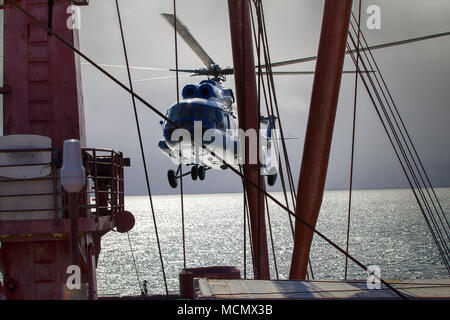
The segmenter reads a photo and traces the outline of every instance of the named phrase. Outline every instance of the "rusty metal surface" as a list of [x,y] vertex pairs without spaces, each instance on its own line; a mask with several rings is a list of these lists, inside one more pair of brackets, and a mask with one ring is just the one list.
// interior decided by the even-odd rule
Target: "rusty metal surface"
[[[229,0],[228,3],[235,75],[235,81],[239,127],[245,131],[252,128],[258,132],[259,124],[259,112],[257,100],[257,91],[250,18],[248,1],[238,0]],[[267,240],[265,223],[264,196],[258,189],[248,183],[244,183],[247,195],[250,214],[250,223],[253,242],[252,244],[254,257],[254,270],[255,278],[260,279],[270,279],[270,273],[268,255]],[[255,164],[249,164],[249,145],[247,140],[245,150],[246,159],[243,168],[244,174],[249,180],[258,185],[263,189],[265,188],[263,176],[260,175],[261,163]]]
[[[4,92],[4,134],[34,134],[52,137],[53,147],[61,147],[65,139],[80,139],[83,146],[85,145],[84,120],[84,115],[81,92],[81,82],[76,71],[79,59],[73,52],[36,23],[32,23],[24,14],[7,2],[4,7],[4,22],[5,26],[4,43],[4,84],[12,90]],[[55,31],[71,42],[75,43],[78,31],[67,28],[67,7],[71,4],[70,0],[54,1],[52,26]],[[47,0],[21,0],[16,2],[28,10],[41,21],[48,22],[49,5]]]
[[[325,2],[320,40],[309,114],[305,139],[302,162],[298,186],[296,214],[305,220],[310,226],[315,227],[322,201],[326,177],[340,87],[352,2],[351,0],[336,1],[332,0],[326,0]],[[305,279],[311,244],[314,232],[296,219],[295,230],[295,238],[290,275],[290,279]]]

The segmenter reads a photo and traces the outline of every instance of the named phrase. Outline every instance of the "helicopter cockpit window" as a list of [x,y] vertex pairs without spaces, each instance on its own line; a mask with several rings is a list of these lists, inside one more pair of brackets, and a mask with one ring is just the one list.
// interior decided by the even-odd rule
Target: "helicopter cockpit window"
[[172,120],[178,120],[178,109],[177,107],[173,107],[169,110],[168,114],[168,118]]
[[200,105],[194,105],[193,112],[193,116],[194,120],[203,120],[204,118],[204,114],[208,109]]
[[215,114],[214,109],[208,108],[206,108],[205,111],[204,118],[203,116],[204,121],[211,123],[214,122]]
[[192,106],[189,104],[185,104],[181,106],[181,119],[190,119],[192,116]]
[[201,120],[204,122],[208,123],[212,123],[214,122],[215,114],[215,110],[209,107],[207,107],[203,105],[198,104],[194,104],[193,111],[193,117],[194,121],[197,120]]

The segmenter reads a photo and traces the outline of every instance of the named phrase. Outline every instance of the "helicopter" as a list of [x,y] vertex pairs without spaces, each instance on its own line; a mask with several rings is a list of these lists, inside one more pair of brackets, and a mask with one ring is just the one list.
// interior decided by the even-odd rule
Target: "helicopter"
[[[206,68],[191,70],[179,70],[177,71],[207,76],[208,80],[203,80],[198,84],[188,84],[181,90],[182,99],[169,108],[166,115],[173,123],[166,121],[160,121],[163,133],[163,139],[159,140],[158,147],[162,153],[169,157],[179,167],[176,171],[172,169],[168,170],[167,175],[169,185],[173,188],[177,187],[182,164],[192,168],[182,176],[190,175],[193,180],[204,180],[206,176],[206,171],[211,169],[218,170],[224,170],[228,167],[211,154],[223,155],[223,159],[228,159],[227,163],[237,168],[242,161],[242,152],[243,142],[238,128],[234,92],[230,89],[224,87],[222,83],[226,80],[225,76],[234,73],[232,68],[223,69],[211,59],[183,24],[172,14],[163,13],[162,16],[176,29],[178,33],[203,62]],[[263,168],[262,172],[266,176],[268,185],[273,187],[277,178],[277,168],[276,157],[274,157],[273,130],[276,117],[261,117],[261,122],[267,125],[265,134],[260,134],[262,164]],[[200,141],[207,146],[207,151],[193,141]],[[178,130],[173,124],[178,124]]]
[[[183,69],[166,69],[150,67],[129,66],[114,64],[106,64],[98,63],[96,67],[113,68],[126,68],[142,70],[154,70],[175,71],[187,73],[194,75],[206,76],[208,80],[201,81],[199,85],[192,84],[184,87],[182,93],[183,99],[180,103],[180,109],[176,103],[170,107],[166,115],[174,123],[180,123],[179,127],[185,128],[188,132],[192,132],[196,123],[205,119],[210,120],[202,123],[201,130],[205,133],[210,129],[222,137],[213,143],[214,135],[208,140],[202,140],[203,144],[208,145],[208,150],[212,146],[224,152],[228,156],[232,156],[235,160],[239,160],[239,154],[235,151],[237,146],[242,147],[235,135],[238,130],[235,122],[236,116],[234,95],[231,89],[226,88],[221,84],[226,80],[225,75],[234,75],[234,69],[229,67],[223,69],[213,61],[193,37],[185,26],[171,14],[161,14],[172,26],[176,26],[177,32],[204,63],[205,68],[189,70]],[[190,174],[193,179],[205,180],[206,171],[211,169],[224,170],[228,167],[222,164],[207,150],[198,150],[193,140],[181,144],[170,138],[175,129],[169,122],[160,121],[164,139],[158,141],[158,148],[178,165],[177,171],[169,170],[167,174],[170,186],[176,188],[180,177],[181,165],[185,164],[192,167],[191,171],[182,175],[184,176]],[[273,158],[274,142],[280,139],[273,136],[272,129],[275,123],[276,117],[261,117],[260,122],[267,124],[266,136],[262,135],[262,151],[264,173],[270,186],[274,185],[277,177],[277,168],[270,163]],[[429,35],[372,45],[361,46],[360,52],[370,51],[409,44],[437,38],[450,36],[450,32],[443,32]],[[300,58],[274,62],[257,66],[254,68],[263,69],[272,68],[315,61],[318,56],[309,56]],[[271,71],[271,75],[314,75],[314,71]],[[343,70],[341,74],[374,73],[375,70],[362,71],[358,70]],[[168,77],[132,80],[138,82],[168,78]],[[349,49],[344,54],[357,53],[355,49]],[[293,139],[300,139],[295,137],[283,137],[282,140]],[[82,62],[81,65],[91,65],[91,62]],[[224,148],[230,143],[234,148]],[[267,74],[267,71],[258,71],[262,74]],[[183,114],[183,105],[187,106],[185,110]],[[178,112],[182,116],[178,120]],[[216,149],[215,154],[220,154]],[[220,145],[219,141],[225,141]],[[201,113],[200,118],[196,118]],[[179,157],[181,151],[182,158]]]
[[[208,150],[201,148],[193,141],[198,139],[185,139],[181,142],[171,136],[175,130],[174,126],[166,121],[160,121],[164,138],[158,142],[159,149],[179,166],[177,170],[168,170],[167,175],[170,186],[176,189],[182,165],[192,166],[191,171],[182,175],[184,176],[190,174],[193,180],[204,180],[207,169],[224,170],[228,167],[222,164],[220,160],[214,157],[212,153],[224,155],[226,159],[232,159],[233,167],[237,168],[242,159],[242,155],[239,151],[243,144],[238,133],[239,129],[236,123],[236,111],[234,94],[231,89],[226,88],[221,84],[227,80],[225,76],[234,74],[234,69],[229,67],[223,69],[213,61],[191,34],[187,28],[172,14],[163,13],[162,16],[175,28],[177,32],[202,61],[206,68],[194,69],[168,69],[172,71],[176,71],[196,75],[205,76],[209,79],[201,81],[199,85],[191,84],[185,86],[182,91],[183,99],[169,108],[166,117],[191,134],[195,131],[197,122],[202,124],[198,129],[205,135],[201,138],[202,144],[206,145]],[[278,170],[275,143],[280,139],[273,135],[276,116],[261,117],[260,122],[267,125],[265,134],[259,134],[262,148],[262,159],[263,173],[267,178],[268,185],[273,186],[276,182]],[[403,45],[439,37],[449,36],[450,32],[440,33],[370,46],[361,48],[360,51],[374,50]],[[271,68],[307,62],[317,60],[316,56],[270,63]],[[314,71],[269,71],[274,75],[307,75],[314,74]],[[341,74],[372,73],[377,71],[343,70]],[[267,65],[262,65],[258,68],[267,68]],[[356,52],[347,50],[345,54]],[[299,139],[285,137],[282,139]],[[267,73],[263,70],[262,75]]]

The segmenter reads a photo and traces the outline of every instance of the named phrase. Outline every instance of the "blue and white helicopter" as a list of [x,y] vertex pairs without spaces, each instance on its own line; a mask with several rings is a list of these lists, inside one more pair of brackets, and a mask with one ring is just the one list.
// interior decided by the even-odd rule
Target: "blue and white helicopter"
[[[167,174],[169,183],[172,188],[177,187],[182,165],[190,166],[191,170],[183,175],[190,175],[193,180],[204,180],[207,170],[211,169],[218,170],[224,170],[228,167],[210,153],[213,152],[218,155],[229,164],[237,168],[242,161],[239,134],[234,96],[233,91],[222,86],[225,76],[233,73],[233,69],[229,68],[223,69],[213,61],[197,42],[183,24],[171,14],[162,14],[171,25],[176,27],[178,33],[201,59],[207,68],[192,70],[179,70],[177,71],[207,76],[208,80],[201,81],[199,85],[189,84],[182,89],[182,100],[168,108],[166,116],[183,130],[177,130],[170,122],[160,121],[163,132],[163,139],[158,142],[159,149],[166,155],[171,158],[174,163],[178,165],[178,170],[169,170]],[[275,184],[277,176],[277,166],[272,136],[272,131],[274,118],[265,117],[260,120],[267,125],[266,134],[259,137],[262,151],[261,161],[264,166],[263,171],[267,178],[267,182],[271,187]],[[194,139],[198,142],[202,142],[208,150],[202,148]],[[180,141],[180,136],[184,137]]]

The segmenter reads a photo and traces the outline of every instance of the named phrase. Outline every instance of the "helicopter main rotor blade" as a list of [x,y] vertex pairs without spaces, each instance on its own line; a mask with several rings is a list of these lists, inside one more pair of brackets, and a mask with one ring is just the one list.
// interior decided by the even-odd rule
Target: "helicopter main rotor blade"
[[186,73],[191,73],[202,74],[206,72],[206,71],[195,69],[169,69],[169,71],[176,71]]
[[[312,75],[316,72],[314,71],[272,71],[272,74],[275,75]],[[358,71],[344,71],[341,73],[346,74],[354,74]],[[360,72],[367,73],[372,73],[375,71],[371,71],[365,72],[367,71],[362,71]],[[265,75],[269,72],[264,71],[260,72],[264,75]]]
[[[155,77],[151,78],[137,79],[132,80],[133,83],[138,83],[150,81],[157,80],[173,79],[177,77],[175,76],[164,76],[160,77]],[[191,77],[188,75],[183,75],[179,77],[182,78]],[[126,84],[129,84],[129,81],[125,81],[122,83]]]
[[[403,40],[392,42],[361,48],[360,51],[375,50],[390,47],[403,45],[420,41],[422,41],[442,37],[449,36],[450,32],[446,32],[442,33],[434,34],[431,35],[420,37]],[[317,56],[308,57],[297,59],[282,61],[273,63],[270,65],[272,68],[282,66],[313,61],[317,60]],[[354,53],[357,50],[352,50],[350,51],[346,51],[346,54]],[[267,68],[269,65],[261,65],[261,68]]]
[[[143,70],[162,71],[170,71],[170,69],[159,68],[149,67],[131,66],[130,65],[130,69],[139,70]],[[101,64],[98,64],[99,66],[107,68],[119,68],[123,69],[128,67],[124,65],[123,65]],[[90,63],[86,62],[82,62],[81,65],[91,65]]]
[[[215,63],[204,50],[191,34],[187,28],[180,22],[178,18],[176,20],[176,29],[178,33],[202,61],[207,68],[215,64]],[[175,28],[175,18],[173,14],[163,13],[162,16]]]

